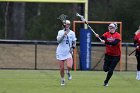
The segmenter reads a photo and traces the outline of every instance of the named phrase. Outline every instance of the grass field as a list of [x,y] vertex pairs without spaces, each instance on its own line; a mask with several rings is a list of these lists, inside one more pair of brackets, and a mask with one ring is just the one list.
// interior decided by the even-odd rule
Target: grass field
[[77,72],[72,71],[72,73],[73,79],[70,81],[67,80],[67,77],[65,77],[66,81],[66,85],[64,86],[60,86],[60,82],[59,71],[43,70],[0,70],[0,93],[138,93],[140,90],[140,81],[137,81],[135,78],[135,72],[114,72],[114,74],[110,82],[108,87],[104,87],[103,84],[104,79],[106,75],[107,74],[102,71],[75,71]]

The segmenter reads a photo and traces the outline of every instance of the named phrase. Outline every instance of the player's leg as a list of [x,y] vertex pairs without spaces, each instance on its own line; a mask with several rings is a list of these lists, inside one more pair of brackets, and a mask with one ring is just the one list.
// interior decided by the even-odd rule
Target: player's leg
[[105,55],[103,67],[103,70],[106,72],[108,72],[110,64],[110,57],[107,55]]
[[61,81],[61,85],[65,85],[65,81],[64,76],[65,72],[64,74],[64,61],[63,60],[59,60],[60,71]]
[[110,62],[111,60],[109,70],[107,74],[106,78],[104,82],[104,84],[108,84],[109,81],[113,74],[113,72],[115,68],[120,60],[120,56],[114,56],[116,57],[111,57],[111,58]]
[[[110,64],[111,60],[110,62],[110,56],[106,55],[105,55],[103,68],[104,71],[107,72],[109,71],[109,69],[111,62]],[[104,84],[104,86],[108,86],[108,81],[107,83],[105,79]],[[107,75],[108,75],[108,74],[107,73]],[[107,79],[107,76],[106,77]]]
[[71,68],[72,70],[73,60],[72,58],[68,58],[66,61],[67,61],[67,70],[68,80],[71,80],[72,78],[72,77],[70,73]]
[[136,56],[137,62],[137,72],[136,79],[139,80],[140,80],[140,55],[138,55]]

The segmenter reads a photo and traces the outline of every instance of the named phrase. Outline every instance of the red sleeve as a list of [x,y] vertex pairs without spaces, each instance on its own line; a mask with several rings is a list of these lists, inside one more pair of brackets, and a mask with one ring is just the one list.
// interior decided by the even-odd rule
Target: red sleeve
[[108,34],[108,32],[106,32],[103,34],[103,38],[104,36],[106,38]]
[[134,41],[137,41],[137,35],[134,36]]
[[120,34],[118,32],[116,35],[116,39],[122,40],[121,39]]

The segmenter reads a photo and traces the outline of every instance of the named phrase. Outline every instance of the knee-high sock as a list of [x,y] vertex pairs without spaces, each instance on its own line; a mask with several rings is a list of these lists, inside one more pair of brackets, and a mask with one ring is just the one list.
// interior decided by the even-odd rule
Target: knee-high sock
[[106,78],[105,83],[108,83],[113,74],[113,72],[108,72]]

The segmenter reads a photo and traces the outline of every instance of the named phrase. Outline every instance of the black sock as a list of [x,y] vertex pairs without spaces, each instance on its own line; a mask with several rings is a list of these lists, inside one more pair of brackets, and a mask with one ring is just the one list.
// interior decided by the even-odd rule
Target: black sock
[[113,74],[113,72],[108,72],[107,74],[106,81],[105,79],[104,83],[108,83],[108,82],[112,76]]

